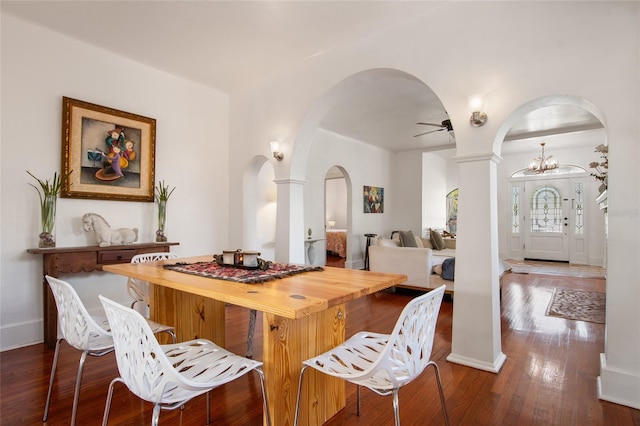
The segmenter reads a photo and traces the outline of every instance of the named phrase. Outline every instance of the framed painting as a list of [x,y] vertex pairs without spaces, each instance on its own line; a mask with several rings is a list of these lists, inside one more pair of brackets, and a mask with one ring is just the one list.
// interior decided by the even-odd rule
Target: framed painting
[[364,213],[384,213],[384,188],[371,186],[363,186]]
[[61,197],[70,198],[154,202],[156,119],[97,105],[63,96],[62,115],[62,158],[61,175],[72,172],[61,192]]

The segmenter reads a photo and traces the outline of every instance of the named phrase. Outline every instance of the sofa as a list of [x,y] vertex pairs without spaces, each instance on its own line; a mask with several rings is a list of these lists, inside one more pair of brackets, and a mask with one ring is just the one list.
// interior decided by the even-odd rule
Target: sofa
[[[412,233],[407,233],[394,232],[392,238],[379,238],[369,248],[369,269],[372,271],[407,274],[407,281],[398,287],[402,287],[427,290],[436,288],[444,284],[446,288],[445,292],[451,295],[454,291],[454,281],[446,280],[439,273],[445,260],[449,258],[455,258],[455,250],[456,240],[452,238],[443,238],[444,247],[439,250],[435,249],[431,241],[432,232],[429,238],[414,237]],[[413,237],[416,246],[407,246],[407,237]],[[394,238],[396,234],[405,236],[404,241]]]

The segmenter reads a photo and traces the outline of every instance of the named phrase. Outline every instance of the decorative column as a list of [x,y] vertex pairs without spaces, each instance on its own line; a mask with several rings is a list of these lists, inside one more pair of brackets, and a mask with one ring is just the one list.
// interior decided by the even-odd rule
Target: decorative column
[[501,334],[500,315],[497,194],[497,164],[501,159],[493,154],[455,158],[459,165],[459,201],[457,230],[456,257],[455,297],[453,316],[452,351],[446,360],[483,370],[497,373],[506,359],[501,350]]

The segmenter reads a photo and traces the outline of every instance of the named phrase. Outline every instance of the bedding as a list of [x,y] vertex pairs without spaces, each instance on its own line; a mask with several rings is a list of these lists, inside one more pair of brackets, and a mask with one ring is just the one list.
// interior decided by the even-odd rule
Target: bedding
[[346,238],[347,234],[346,230],[334,229],[326,231],[326,250],[337,254],[344,259],[346,256],[346,249],[347,245]]

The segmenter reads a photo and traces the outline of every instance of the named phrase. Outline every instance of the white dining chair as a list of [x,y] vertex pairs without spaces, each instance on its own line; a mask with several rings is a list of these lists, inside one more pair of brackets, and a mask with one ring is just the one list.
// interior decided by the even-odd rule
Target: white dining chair
[[43,422],[47,422],[54,381],[59,355],[62,340],[82,352],[78,369],[75,387],[71,421],[71,426],[75,425],[78,406],[78,400],[85,360],[88,355],[100,357],[114,350],[113,341],[111,335],[102,325],[106,323],[103,318],[90,316],[76,292],[69,283],[50,276],[45,276],[55,300],[58,313],[59,334],[56,342],[53,363],[50,376],[49,387],[44,411]]
[[137,397],[154,404],[152,416],[152,426],[157,426],[161,409],[174,409],[206,392],[207,425],[210,423],[209,391],[255,370],[260,377],[263,397],[263,406],[268,425],[271,425],[264,375],[261,369],[262,363],[236,355],[205,339],[196,339],[176,344],[160,345],[146,321],[139,312],[119,304],[100,295],[112,332],[120,377],[116,378],[110,382],[102,425],[107,425],[111,401],[113,396],[114,385],[119,382],[124,383]]
[[434,340],[437,319],[445,289],[444,285],[408,302],[403,310],[391,334],[381,334],[364,331],[356,334],[340,345],[318,356],[304,361],[299,380],[294,425],[298,424],[304,372],[310,367],[322,373],[348,381],[357,385],[357,414],[360,415],[360,387],[363,386],[382,396],[392,395],[395,420],[395,425],[400,426],[398,392],[401,387],[411,382],[429,366],[434,366],[445,423],[449,424],[444,395],[438,365],[430,359]]
[[[153,321],[148,318],[149,304],[149,283],[145,281],[133,278],[128,278],[127,283],[127,290],[133,301],[130,308],[135,308],[138,303],[143,304],[145,316],[154,334],[157,333],[167,333],[171,336],[173,343],[176,343],[175,327]],[[131,260],[131,264],[139,263],[179,258],[176,253],[166,252],[157,252],[155,253],[146,253],[135,255]]]

